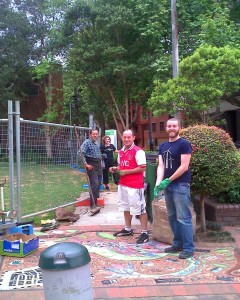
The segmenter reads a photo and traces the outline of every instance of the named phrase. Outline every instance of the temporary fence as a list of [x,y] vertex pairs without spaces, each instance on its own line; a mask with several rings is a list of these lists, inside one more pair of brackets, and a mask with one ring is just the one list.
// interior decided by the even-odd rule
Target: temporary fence
[[18,100],[15,104],[15,113],[12,109],[12,101],[9,101],[8,108],[8,119],[0,119],[0,180],[5,180],[2,195],[2,210],[16,211],[18,221],[35,215],[44,213],[53,210],[59,206],[66,206],[72,204],[80,195],[82,188],[86,182],[86,178],[82,167],[82,163],[78,151],[76,138],[74,132],[75,127],[82,143],[87,138],[90,128],[26,120],[20,119],[20,108]]

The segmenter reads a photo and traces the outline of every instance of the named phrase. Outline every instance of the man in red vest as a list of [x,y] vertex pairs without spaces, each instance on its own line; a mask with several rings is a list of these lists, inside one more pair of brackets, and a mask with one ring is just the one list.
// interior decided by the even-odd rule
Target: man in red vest
[[122,135],[122,139],[124,146],[119,152],[118,157],[118,167],[114,167],[110,168],[110,172],[119,171],[120,179],[118,187],[118,204],[119,210],[124,212],[125,226],[121,231],[114,233],[114,236],[126,236],[133,235],[133,231],[131,226],[132,216],[134,215],[138,215],[140,220],[141,226],[141,234],[137,240],[137,244],[147,243],[149,239],[147,228],[148,219],[146,211],[146,204],[144,196],[144,173],[146,169],[146,156],[144,151],[140,148],[134,144],[135,136],[132,130],[125,130]]

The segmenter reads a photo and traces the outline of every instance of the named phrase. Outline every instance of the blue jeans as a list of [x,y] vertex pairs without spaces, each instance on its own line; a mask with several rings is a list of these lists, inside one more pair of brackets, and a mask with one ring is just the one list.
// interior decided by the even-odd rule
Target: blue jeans
[[193,233],[192,217],[190,207],[190,184],[186,183],[176,183],[172,182],[164,191],[169,223],[171,227],[174,236],[173,239],[173,245],[182,249],[190,252],[194,252]]

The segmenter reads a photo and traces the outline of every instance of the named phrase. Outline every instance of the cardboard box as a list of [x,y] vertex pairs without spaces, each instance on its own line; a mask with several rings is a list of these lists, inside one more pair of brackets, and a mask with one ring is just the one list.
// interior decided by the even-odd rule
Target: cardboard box
[[31,253],[36,250],[39,246],[39,237],[38,237],[33,234],[28,235],[20,233],[15,233],[13,234],[5,235],[3,239],[4,240],[0,240],[0,255],[12,256],[17,257],[23,257]]

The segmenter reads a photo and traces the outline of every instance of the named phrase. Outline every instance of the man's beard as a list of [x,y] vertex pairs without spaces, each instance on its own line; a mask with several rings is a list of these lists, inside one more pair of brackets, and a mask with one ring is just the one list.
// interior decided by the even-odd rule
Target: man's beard
[[175,131],[172,131],[168,132],[169,137],[174,138],[178,136],[179,134],[179,130]]

